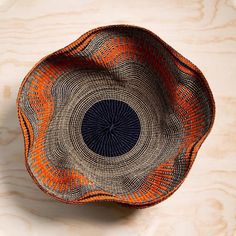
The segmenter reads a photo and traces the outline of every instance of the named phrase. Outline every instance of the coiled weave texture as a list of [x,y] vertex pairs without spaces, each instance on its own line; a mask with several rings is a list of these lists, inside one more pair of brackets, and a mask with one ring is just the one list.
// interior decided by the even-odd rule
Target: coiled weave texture
[[34,66],[25,78],[20,88],[17,101],[18,115],[24,136],[25,146],[25,163],[28,171],[35,182],[43,191],[62,202],[79,204],[101,200],[114,201],[128,206],[139,207],[145,207],[153,205],[165,199],[175,192],[187,175],[194,161],[198,150],[212,128],[215,114],[214,100],[206,79],[198,68],[168,45],[151,31],[137,26],[123,25],[113,25],[101,27],[91,30],[69,45],[47,56]]

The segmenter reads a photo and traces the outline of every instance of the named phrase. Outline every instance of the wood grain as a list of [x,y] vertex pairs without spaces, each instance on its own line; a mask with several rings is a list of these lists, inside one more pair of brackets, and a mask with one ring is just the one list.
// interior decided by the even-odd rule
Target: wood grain
[[[121,0],[117,1],[99,0],[68,0],[64,1],[54,0],[0,0],[0,7],[0,186],[0,235],[57,235],[85,235],[126,236],[141,235],[154,236],[158,235],[170,236],[174,235],[209,236],[236,236],[236,90],[236,0],[230,0],[195,0],[165,0],[161,1],[149,0],[142,1],[136,0]],[[126,209],[110,203],[99,203],[80,206],[73,206],[59,203],[51,199],[37,188],[26,171],[24,163],[23,139],[17,119],[15,101],[20,84],[26,74],[37,61],[46,55],[69,44],[88,30],[98,26],[118,23],[124,23],[138,25],[150,29],[199,67],[207,78],[213,92],[216,103],[216,120],[212,131],[201,148],[192,169],[184,183],[174,195],[160,204],[150,208],[141,210]]]

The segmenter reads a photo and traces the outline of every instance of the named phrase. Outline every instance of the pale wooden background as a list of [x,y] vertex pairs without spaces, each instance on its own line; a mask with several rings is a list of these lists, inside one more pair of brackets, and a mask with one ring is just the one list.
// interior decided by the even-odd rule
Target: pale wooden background
[[[167,0],[160,1],[154,0],[119,0],[115,1],[103,0],[0,0],[0,236],[11,235],[79,235],[131,236],[135,235],[158,236],[186,235],[191,236],[236,236],[236,91],[236,1],[230,0],[221,1],[205,0]],[[216,100],[216,120],[212,131],[199,152],[190,174],[181,187],[173,196],[160,204],[150,208],[141,210],[132,210],[108,204],[93,204],[81,206],[74,206],[62,204],[50,199],[35,186],[25,169],[23,159],[23,140],[17,119],[15,102],[19,86],[25,75],[37,61],[46,55],[69,44],[88,30],[98,26],[121,23],[140,25],[150,29],[199,67],[203,72],[208,80]]]

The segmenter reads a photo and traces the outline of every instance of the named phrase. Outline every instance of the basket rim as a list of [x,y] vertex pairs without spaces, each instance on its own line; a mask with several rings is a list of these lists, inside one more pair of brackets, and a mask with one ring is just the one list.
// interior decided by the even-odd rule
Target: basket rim
[[[24,139],[24,154],[25,158],[24,160],[26,168],[28,172],[37,186],[44,192],[51,197],[61,202],[69,204],[82,204],[90,202],[103,201],[110,201],[115,202],[128,207],[143,208],[154,205],[161,202],[167,198],[175,192],[182,184],[186,178],[189,173],[194,162],[197,154],[201,146],[211,131],[215,120],[216,109],[215,100],[207,80],[199,68],[193,63],[168,44],[162,39],[150,30],[143,27],[131,24],[112,24],[108,25],[100,26],[90,30],[83,34],[73,42],[62,48],[45,56],[36,63],[26,75],[23,80],[20,86],[17,97],[16,102],[18,120],[19,120]],[[122,27],[129,28],[134,29],[134,28],[142,30],[149,34],[157,40],[177,59],[185,66],[196,72],[198,78],[202,81],[204,86],[206,89],[210,104],[212,115],[209,127],[205,134],[201,138],[193,147],[191,154],[191,158],[192,160],[186,172],[184,177],[180,181],[174,188],[161,198],[155,199],[152,201],[144,202],[144,204],[115,199],[115,200],[107,195],[103,195],[99,194],[99,196],[93,195],[87,198],[82,197],[82,199],[74,200],[67,200],[59,197],[54,194],[49,192],[39,183],[37,179],[33,174],[28,163],[26,145],[27,147],[27,142],[21,121],[21,110],[19,105],[20,101],[20,97],[24,86],[27,80],[37,67],[43,62],[47,59],[53,56],[58,55],[72,49],[76,45],[80,42],[85,38],[90,36],[95,33],[102,31],[106,29],[119,28],[124,28]]]

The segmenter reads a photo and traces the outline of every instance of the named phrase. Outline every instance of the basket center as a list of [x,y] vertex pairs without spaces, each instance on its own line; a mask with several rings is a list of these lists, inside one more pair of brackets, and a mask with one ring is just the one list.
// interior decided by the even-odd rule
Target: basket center
[[137,142],[139,137],[141,128],[140,121],[136,112],[125,102],[113,99],[108,99],[99,101],[91,106],[87,111],[84,116],[81,129],[83,139],[88,148],[99,155],[112,157],[121,155],[126,153],[132,149]]

